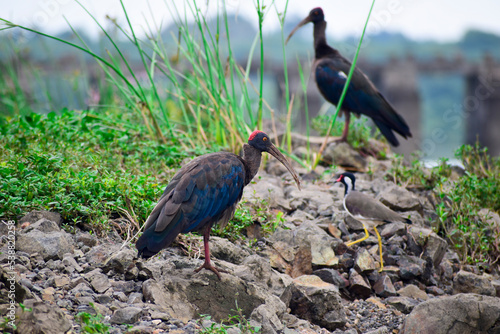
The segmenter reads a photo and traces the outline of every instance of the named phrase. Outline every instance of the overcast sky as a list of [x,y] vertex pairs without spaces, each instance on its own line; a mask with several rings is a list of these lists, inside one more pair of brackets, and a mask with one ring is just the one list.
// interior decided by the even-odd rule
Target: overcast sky
[[[369,31],[374,32],[381,30],[402,33],[414,39],[421,40],[429,39],[443,41],[453,41],[459,39],[467,29],[473,28],[500,34],[500,1],[487,0],[377,0],[370,21]],[[30,0],[12,1],[2,0],[2,9],[0,17],[17,23],[34,27],[46,32],[53,33],[69,28],[64,17],[76,27],[88,29],[94,35],[97,31],[96,25],[85,11],[73,0]],[[297,21],[306,16],[310,9],[318,6],[323,8],[328,22],[328,34],[336,39],[351,35],[359,35],[371,5],[371,0],[329,0],[319,1],[289,0],[287,19]],[[153,27],[161,24],[165,26],[172,22],[167,5],[172,9],[174,4],[182,13],[187,3],[185,0],[122,0],[133,24],[139,31],[143,31],[147,26],[146,22]],[[87,9],[103,24],[107,26],[106,15],[125,23],[122,9],[119,0],[81,0]],[[256,0],[226,0],[227,10],[249,19],[257,25],[258,20],[254,4]],[[276,0],[265,20],[265,29],[277,29],[279,25],[275,7],[281,12],[285,7],[285,0]],[[212,14],[223,0],[209,0],[207,9],[207,0],[197,1],[198,6]],[[260,0],[267,4],[271,4],[271,0]]]

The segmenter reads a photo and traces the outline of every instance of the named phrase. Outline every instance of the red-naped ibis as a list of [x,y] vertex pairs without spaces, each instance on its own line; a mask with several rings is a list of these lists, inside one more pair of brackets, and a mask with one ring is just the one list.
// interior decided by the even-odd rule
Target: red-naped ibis
[[363,224],[365,236],[357,240],[347,243],[346,246],[351,246],[367,239],[369,235],[367,228],[373,228],[377,236],[379,248],[381,266],[379,271],[383,270],[382,244],[380,235],[376,228],[376,226],[391,222],[403,222],[408,224],[412,224],[410,220],[402,217],[398,214],[370,196],[355,190],[355,182],[356,180],[355,175],[349,172],[345,172],[339,176],[336,182],[341,182],[345,187],[345,191],[343,203],[345,209],[349,215]]
[[[398,147],[399,143],[393,131],[398,133],[405,138],[411,137],[410,129],[404,120],[378,90],[367,76],[359,69],[355,68],[352,78],[341,108],[346,118],[344,130],[340,139],[346,142],[349,128],[350,113],[363,114],[370,117],[390,143]],[[327,44],[325,32],[326,26],[323,10],[319,7],[311,10],[308,16],[295,27],[287,38],[287,42],[299,28],[310,22],[314,25],[313,38],[314,36],[315,60],[312,67],[318,89],[326,100],[335,105],[338,103],[352,63],[342,56],[338,51]]]
[[261,131],[254,131],[243,146],[243,152],[241,157],[230,152],[220,152],[207,154],[194,159],[178,171],[167,186],[159,201],[146,221],[144,232],[137,242],[136,247],[140,256],[148,258],[156,254],[162,249],[168,247],[179,233],[186,233],[194,231],[203,231],[205,256],[204,264],[196,272],[204,268],[212,271],[220,278],[219,270],[210,263],[209,238],[211,227],[218,221],[223,228],[234,214],[236,207],[242,196],[244,187],[250,182],[257,173],[260,166],[262,152],[267,152],[280,161],[292,175],[300,190],[300,182],[297,174],[284,156],[272,143],[268,135]]

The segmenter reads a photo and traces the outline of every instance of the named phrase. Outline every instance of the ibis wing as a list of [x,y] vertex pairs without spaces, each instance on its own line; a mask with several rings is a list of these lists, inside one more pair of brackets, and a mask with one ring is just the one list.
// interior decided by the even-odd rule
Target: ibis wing
[[[376,124],[389,141],[397,146],[398,142],[391,130],[393,130],[405,137],[412,137],[408,126],[404,120],[381,94],[366,75],[360,70],[355,68],[353,75],[342,106],[342,109],[353,112],[357,114],[363,114],[373,119]],[[351,63],[339,55],[319,59],[315,64],[315,73],[317,86],[324,97],[330,102],[337,105],[348,75],[350,69]]]

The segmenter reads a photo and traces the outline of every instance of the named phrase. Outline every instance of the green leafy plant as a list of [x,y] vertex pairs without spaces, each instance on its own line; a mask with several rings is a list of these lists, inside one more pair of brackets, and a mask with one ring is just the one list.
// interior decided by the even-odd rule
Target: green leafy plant
[[109,326],[103,323],[104,316],[99,313],[93,303],[88,304],[95,310],[96,314],[92,314],[85,312],[80,312],[76,315],[76,319],[78,320],[81,325],[81,332],[91,334],[104,334],[109,333]]
[[247,201],[243,200],[239,203],[233,217],[224,229],[221,229],[215,226],[212,230],[213,234],[233,241],[241,239],[245,237],[247,228],[255,224],[259,224],[264,235],[272,234],[278,227],[282,225],[284,221],[282,217],[283,213],[279,211],[274,212],[266,199],[259,199],[251,203]]
[[[380,158],[385,156],[385,150],[378,150],[373,147],[369,140],[375,136],[372,133],[371,127],[367,125],[368,119],[364,117],[358,120],[351,121],[349,127],[348,140],[353,148],[364,153],[373,155]],[[332,123],[334,115],[321,115],[312,119],[312,128],[317,131],[320,135],[325,136]],[[331,131],[331,135],[335,136],[339,136],[342,134],[344,123],[335,122]],[[378,134],[374,137],[380,137]],[[385,142],[385,139],[381,140]]]
[[488,217],[479,214],[480,209],[488,209],[494,212],[500,212],[500,172],[500,159],[490,157],[486,148],[481,148],[477,142],[475,146],[465,145],[460,148],[456,154],[465,167],[465,173],[450,187],[443,187],[439,192],[439,197],[444,201],[437,206],[437,211],[440,229],[442,233],[461,254],[463,262],[472,263],[484,263],[491,266],[498,262],[500,258],[500,227],[488,224]]
[[[235,302],[236,306],[236,310],[231,310],[237,314],[233,315],[229,315],[227,319],[220,322],[221,323],[212,322],[210,327],[205,327],[201,324],[203,320],[207,320],[211,321],[211,315],[201,315],[202,320],[198,321],[202,327],[201,334],[226,334],[228,330],[233,328],[238,329],[241,333],[246,334],[258,333],[261,331],[261,327],[251,325],[249,320],[245,316],[242,311],[242,309],[238,307],[238,303],[236,298]],[[237,293],[236,296],[237,299]]]
[[[17,328],[17,326],[14,320],[19,318],[17,316],[13,319],[7,316],[3,316],[1,319],[0,324],[0,330],[5,330],[6,332],[4,333],[14,332]],[[18,303],[19,307],[20,307],[22,312],[31,312],[34,310],[31,308],[26,307],[23,303]]]
[[441,159],[437,167],[430,168],[426,168],[421,160],[417,157],[413,159],[411,163],[404,162],[404,156],[400,155],[396,155],[392,161],[390,169],[386,176],[386,178],[404,187],[419,190],[431,190],[442,184],[451,176],[451,168],[448,163],[448,159]]

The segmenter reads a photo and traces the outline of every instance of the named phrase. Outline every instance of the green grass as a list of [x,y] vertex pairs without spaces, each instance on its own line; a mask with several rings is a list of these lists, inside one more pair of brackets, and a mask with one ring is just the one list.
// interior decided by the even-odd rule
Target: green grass
[[416,157],[409,164],[404,161],[404,156],[400,155],[396,155],[392,161],[392,165],[388,173],[386,178],[401,186],[408,188],[420,190],[432,190],[445,182],[451,175],[451,168],[448,164],[448,159],[442,159],[437,167],[431,168],[426,168],[421,160]]
[[392,167],[388,172],[386,178],[404,187],[418,191],[432,191],[435,195],[435,207],[437,219],[430,222],[434,230],[449,242],[459,254],[463,263],[475,264],[480,263],[484,266],[492,266],[499,263],[500,257],[500,227],[490,225],[477,213],[482,209],[488,209],[496,213],[500,212],[500,158],[494,158],[489,155],[486,148],[481,148],[477,142],[475,146],[465,145],[456,151],[456,156],[463,164],[465,168],[463,175],[452,175],[452,169],[444,158],[438,166],[428,169],[417,158],[410,164],[405,163],[402,156],[397,156],[392,162]]
[[[372,133],[372,128],[367,125],[368,121],[367,117],[362,117],[362,118],[350,121],[348,136],[347,139],[350,145],[355,149],[361,152],[372,155],[379,158],[385,158],[387,153],[385,150],[381,150],[374,148],[370,141],[373,137],[382,142],[386,142],[385,138],[382,137],[378,129],[375,129],[375,134]],[[334,116],[335,115],[321,115],[312,119],[311,125],[312,129],[316,130],[320,135],[325,136],[331,126]],[[335,122],[333,126],[330,130],[330,135],[340,137],[344,127],[344,122]]]
[[485,208],[500,214],[500,157],[493,158],[489,156],[486,148],[481,148],[476,142],[476,146],[464,145],[457,151],[456,156],[461,160],[465,167],[465,173],[450,187],[439,190],[439,196],[444,200],[437,210],[441,230],[462,257],[463,262],[472,263],[482,263],[488,266],[498,264],[500,257],[500,226],[488,225],[487,220],[478,215],[479,210]]
[[217,236],[226,238],[232,241],[240,240],[247,234],[246,232],[247,228],[255,224],[259,224],[262,236],[269,236],[279,227],[283,225],[284,221],[283,217],[283,212],[280,211],[274,212],[266,199],[260,199],[253,203],[252,204],[244,200],[238,203],[237,209],[233,218],[231,219],[229,224],[223,229],[221,229],[217,226],[212,228],[212,234]]
[[[52,113],[45,115],[34,114],[5,119],[0,124],[0,186],[3,190],[0,194],[0,219],[18,219],[32,210],[51,210],[61,214],[68,229],[77,226],[99,233],[110,228],[109,219],[124,217],[128,219],[132,231],[137,231],[149,214],[183,159],[207,153],[205,148],[195,147],[188,151],[172,143],[163,145],[148,137],[143,125],[135,119],[136,115],[118,112],[105,114],[100,113],[63,110],[60,114]],[[234,240],[241,239],[247,227],[255,223],[260,223],[264,234],[269,234],[281,224],[281,214],[272,212],[267,201],[262,200],[251,206],[246,203],[240,203],[230,224],[223,231],[214,226],[214,234]],[[125,122],[138,125],[126,129],[119,126],[127,115],[133,115]],[[223,149],[215,145],[210,151]]]
[[183,158],[207,153],[206,149],[197,147],[187,150],[173,144],[162,145],[148,137],[143,125],[127,128],[120,128],[121,121],[131,124],[140,124],[133,114],[121,113],[109,114],[63,110],[60,115],[53,113],[46,115],[32,114],[28,116],[20,116],[5,120],[0,125],[0,183],[3,190],[0,194],[0,219],[17,219],[31,210],[40,209],[50,210],[60,212],[66,221],[91,225],[100,229],[106,227],[108,218],[116,217],[125,211],[137,222],[144,221],[171,176]]

